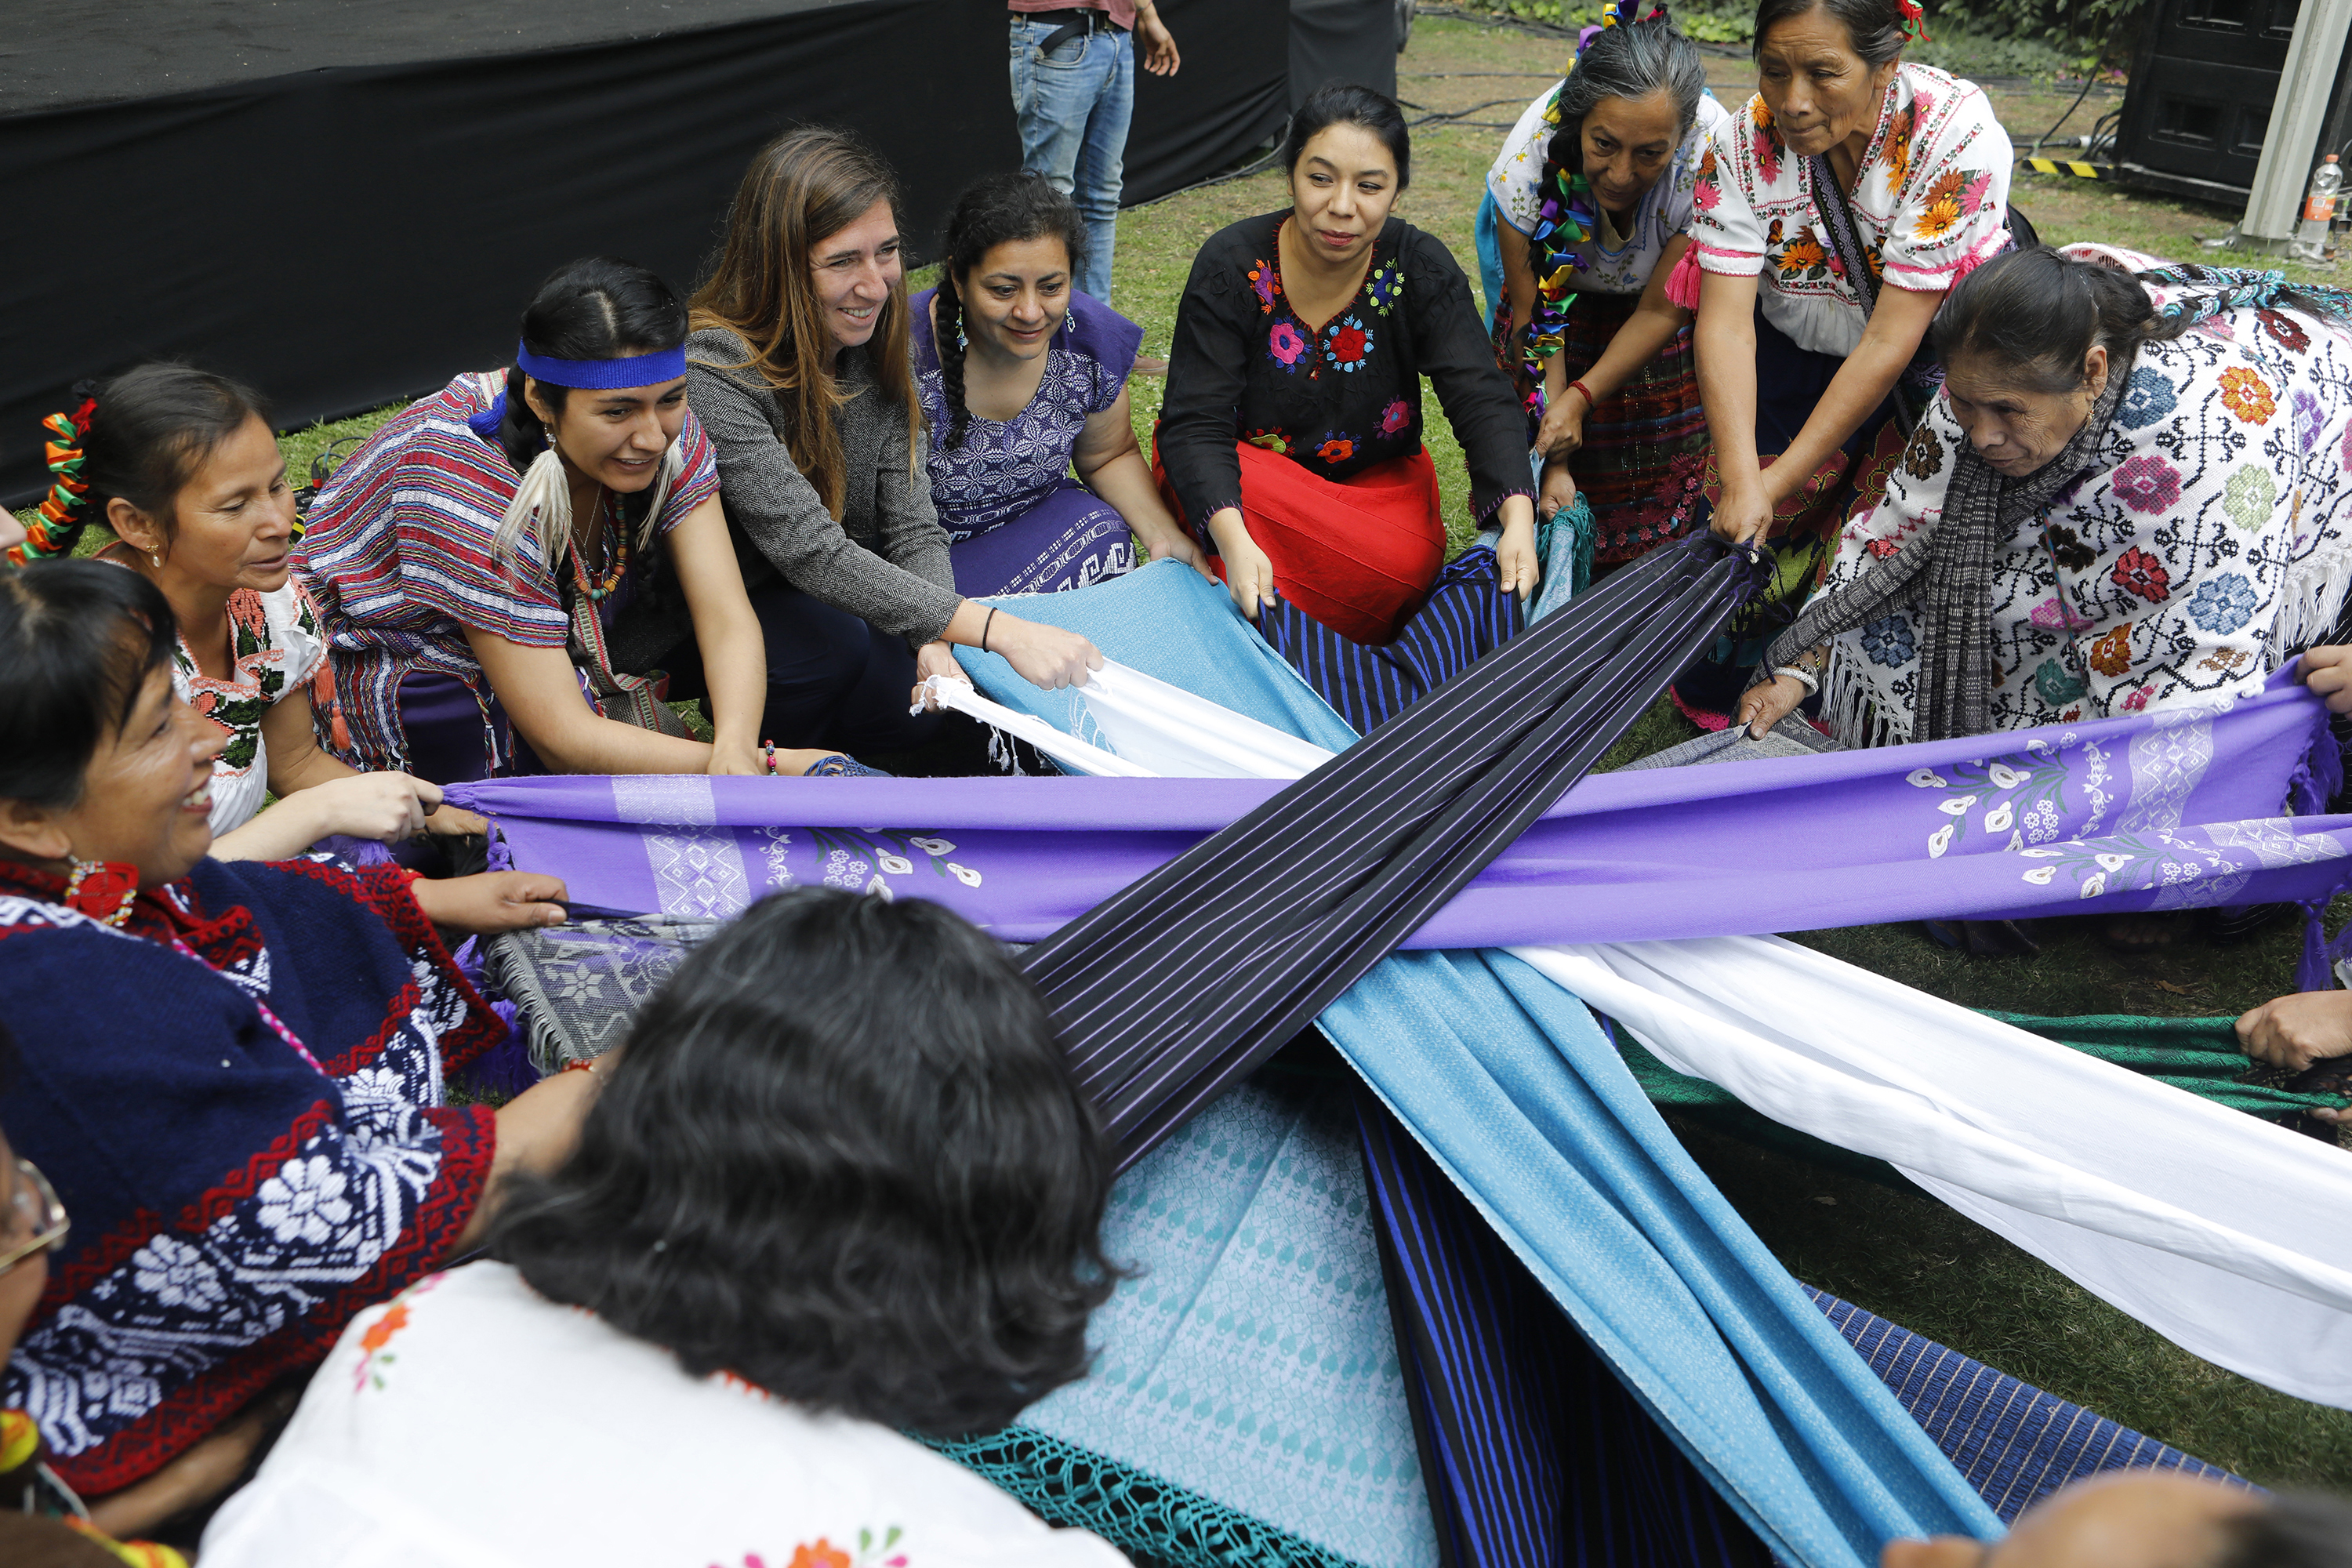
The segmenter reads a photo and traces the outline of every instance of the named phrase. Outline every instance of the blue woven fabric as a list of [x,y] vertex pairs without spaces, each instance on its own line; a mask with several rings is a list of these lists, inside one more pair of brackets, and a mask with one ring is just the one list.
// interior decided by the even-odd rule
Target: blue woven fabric
[[[1585,1008],[1550,982],[1502,954],[1420,952],[1391,956],[1320,1018],[1321,1026],[1710,1480],[1783,1561],[1816,1568],[1864,1568],[1893,1536],[1999,1533],[1995,1516],[1685,1153]],[[1020,602],[1020,611],[1086,633],[1110,657],[1325,746],[1345,745],[1344,727],[1231,608],[1226,595],[1170,562],[1096,588]],[[1068,728],[1068,697],[1034,691],[999,661],[970,658],[966,666],[988,695]]]
[[1839,1299],[1806,1287],[1815,1302],[2005,1523],[2070,1480],[2105,1471],[2130,1468],[2167,1469],[2247,1487],[2241,1478],[2020,1381]]
[[[1208,1499],[1364,1568],[1423,1568],[1435,1560],[1435,1542],[1367,1205],[1358,1137],[1342,1080],[1254,1083],[1225,1095],[1131,1168],[1116,1185],[1103,1227],[1106,1253],[1136,1271],[1097,1314],[1089,1335],[1099,1354],[1090,1374],[1025,1410],[1019,1425]],[[1150,1536],[1131,1542],[1159,1556],[1166,1548]]]

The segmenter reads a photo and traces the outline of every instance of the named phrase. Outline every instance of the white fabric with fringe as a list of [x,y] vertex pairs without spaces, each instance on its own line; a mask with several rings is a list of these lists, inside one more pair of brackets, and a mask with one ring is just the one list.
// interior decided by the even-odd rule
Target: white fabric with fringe
[[[2106,717],[2173,703],[2216,703],[2252,694],[2296,652],[2332,635],[2352,580],[2352,332],[2299,313],[2243,310],[2210,317],[2177,341],[2142,345],[2101,452],[2102,469],[2017,531],[1994,565],[1993,721],[2003,730]],[[1835,639],[1823,690],[1823,718],[1847,745],[1894,744],[1912,738],[1920,611],[1915,603]],[[1968,438],[1940,394],[1889,477],[1884,500],[1847,526],[1822,593],[1833,593],[1940,519],[1948,480]],[[2077,245],[2065,253],[2133,268],[2159,264],[2137,254]],[[2160,304],[2181,290],[2152,288]]]

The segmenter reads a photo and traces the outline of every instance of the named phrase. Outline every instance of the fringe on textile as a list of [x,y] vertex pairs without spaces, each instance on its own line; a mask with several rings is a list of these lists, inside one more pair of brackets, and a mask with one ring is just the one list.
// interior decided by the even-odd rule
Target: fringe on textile
[[1877,700],[1864,671],[1857,668],[1854,661],[1843,656],[1843,639],[1833,639],[1822,687],[1821,718],[1835,738],[1849,748],[1861,749],[1905,743],[1911,740],[1911,715],[1898,712]]
[[2270,642],[2273,658],[2282,661],[2284,655],[2331,640],[2336,634],[2352,582],[2352,542],[2332,550],[2316,550],[2288,568]]

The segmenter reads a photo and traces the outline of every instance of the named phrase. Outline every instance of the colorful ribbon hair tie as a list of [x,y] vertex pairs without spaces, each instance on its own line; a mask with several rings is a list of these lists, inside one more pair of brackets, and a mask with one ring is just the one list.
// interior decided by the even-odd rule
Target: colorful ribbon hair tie
[[10,561],[20,565],[31,560],[70,556],[85,522],[88,484],[82,476],[84,438],[96,405],[96,398],[85,395],[71,412],[59,411],[40,422],[48,437],[44,444],[44,458],[53,477],[50,491],[39,505],[24,543],[7,552]]
[[1915,42],[1932,42],[1926,26],[1924,7],[1920,0],[1895,0],[1897,11],[1904,20],[1904,33]]

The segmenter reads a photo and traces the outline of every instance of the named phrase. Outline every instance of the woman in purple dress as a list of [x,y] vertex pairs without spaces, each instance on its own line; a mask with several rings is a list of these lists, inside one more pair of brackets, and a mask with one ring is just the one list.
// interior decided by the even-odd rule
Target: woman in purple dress
[[983,178],[961,195],[947,225],[941,284],[912,300],[916,363],[930,434],[928,457],[934,507],[949,534],[956,591],[967,596],[1061,591],[1118,576],[1136,565],[1139,543],[1151,559],[1172,555],[1205,572],[1205,560],[1162,503],[1133,432],[1126,381],[1142,335],[1138,325],[1070,287],[1086,246],[1086,227],[1071,203],[1041,176],[1027,173]]

